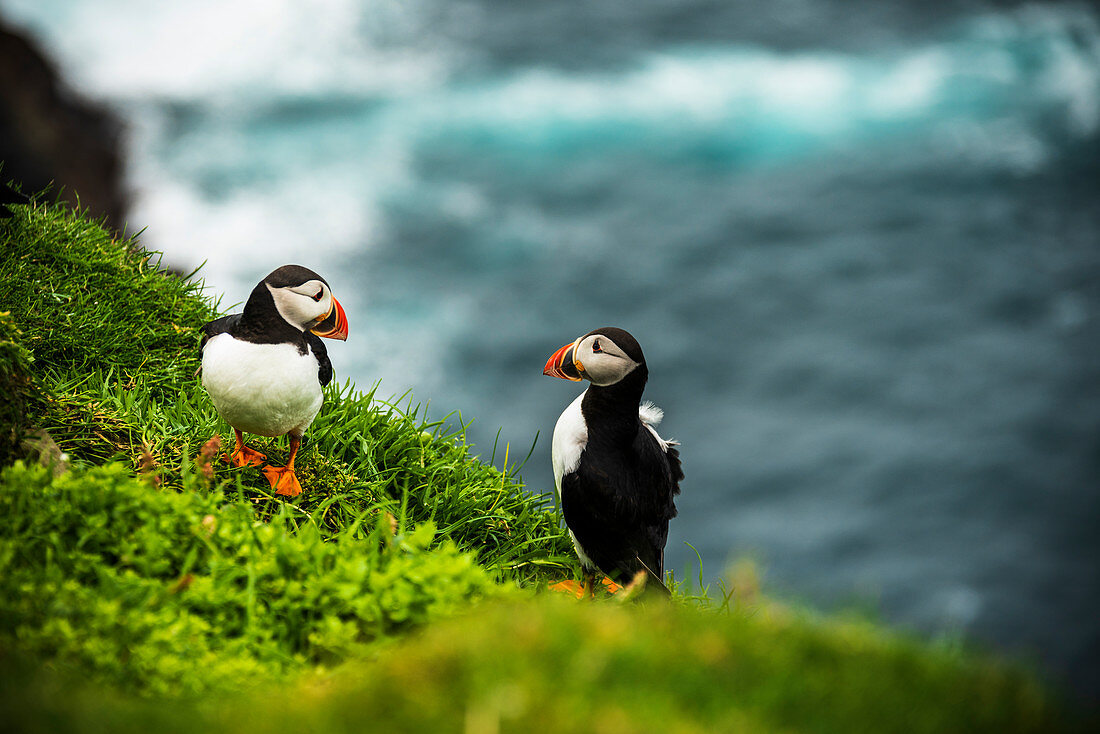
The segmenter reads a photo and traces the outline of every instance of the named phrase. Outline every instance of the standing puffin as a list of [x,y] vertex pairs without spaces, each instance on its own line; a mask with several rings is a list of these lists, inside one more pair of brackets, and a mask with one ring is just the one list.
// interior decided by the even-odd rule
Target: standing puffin
[[646,572],[647,583],[668,593],[662,582],[664,553],[670,519],[677,515],[674,499],[683,476],[676,442],[663,440],[655,430],[664,413],[651,403],[640,403],[649,372],[641,349],[634,337],[620,327],[599,328],[556,350],[546,363],[543,374],[573,381],[587,380],[592,384],[563,411],[556,424],[551,447],[555,481],[565,520],[586,576],[581,595],[590,595],[596,568],[618,583],[630,582],[639,572]]
[[294,470],[294,461],[302,436],[317,414],[323,402],[322,387],[330,382],[334,373],[321,337],[347,340],[348,326],[345,311],[333,296],[326,280],[314,272],[299,265],[285,265],[271,272],[254,288],[241,314],[228,315],[205,324],[200,348],[202,352],[202,382],[220,415],[235,429],[236,447],[229,459],[237,466],[259,466],[267,456],[244,445],[243,432],[272,437],[290,434],[290,454],[286,467],[267,466],[262,470],[277,495],[297,496],[302,490]]

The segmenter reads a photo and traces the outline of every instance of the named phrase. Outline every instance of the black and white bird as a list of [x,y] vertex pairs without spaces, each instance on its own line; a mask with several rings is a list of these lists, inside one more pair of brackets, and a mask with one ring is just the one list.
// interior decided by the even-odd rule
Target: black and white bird
[[349,331],[345,311],[333,295],[325,278],[300,265],[285,265],[271,272],[254,288],[241,314],[228,315],[205,324],[200,348],[202,352],[202,382],[220,415],[235,429],[236,447],[229,459],[237,466],[259,466],[268,457],[244,445],[243,432],[271,437],[289,435],[290,454],[286,467],[267,466],[262,470],[277,495],[297,496],[302,490],[294,470],[294,461],[302,437],[320,410],[323,401],[322,387],[330,382],[334,373],[321,337],[346,340]]
[[546,363],[543,374],[574,381],[587,380],[592,384],[567,407],[556,423],[552,443],[552,464],[564,518],[586,576],[581,595],[590,594],[596,568],[618,583],[628,583],[643,571],[648,584],[663,590],[664,552],[670,521],[678,513],[674,503],[683,475],[676,442],[663,439],[655,430],[663,415],[659,408],[641,400],[649,373],[641,348],[633,336],[621,328],[607,327],[595,330],[558,349]]

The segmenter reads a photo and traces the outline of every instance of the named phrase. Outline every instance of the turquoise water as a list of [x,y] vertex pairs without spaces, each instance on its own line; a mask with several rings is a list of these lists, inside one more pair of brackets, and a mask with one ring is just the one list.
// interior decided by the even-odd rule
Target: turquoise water
[[1078,3],[987,8],[975,1],[942,5],[826,2],[672,3],[317,2],[308,6],[205,0],[162,10],[134,1],[6,0],[3,12],[39,33],[82,91],[110,100],[127,118],[133,226],[183,268],[205,261],[208,283],[233,303],[275,264],[298,261],[326,274],[348,311],[353,338],[331,352],[339,375],[432,402],[432,411],[477,416],[470,433],[487,456],[497,434],[521,457],[541,432],[524,478],[536,492],[552,487],[548,434],[577,387],[540,376],[544,360],[556,347],[598,325],[621,325],[638,336],[651,366],[649,396],[667,411],[663,432],[680,439],[687,476],[667,555],[680,575],[694,567],[697,547],[708,579],[741,554],[759,558],[769,587],[823,606],[868,605],[893,622],[933,633],[959,631],[1042,660],[1088,695],[1100,689],[1097,559],[1100,539],[1100,12]]

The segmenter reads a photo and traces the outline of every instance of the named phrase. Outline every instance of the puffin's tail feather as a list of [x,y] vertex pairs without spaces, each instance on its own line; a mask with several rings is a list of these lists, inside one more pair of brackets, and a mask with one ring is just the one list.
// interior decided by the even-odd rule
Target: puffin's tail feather
[[664,439],[658,433],[656,428],[664,418],[664,411],[653,403],[649,401],[645,401],[639,405],[639,417],[643,424],[647,426],[654,436],[664,447],[667,452],[672,447],[680,445],[679,441],[675,439]]
[[650,401],[645,401],[639,405],[639,418],[646,424],[651,427],[656,428],[663,419],[664,414],[663,410]]

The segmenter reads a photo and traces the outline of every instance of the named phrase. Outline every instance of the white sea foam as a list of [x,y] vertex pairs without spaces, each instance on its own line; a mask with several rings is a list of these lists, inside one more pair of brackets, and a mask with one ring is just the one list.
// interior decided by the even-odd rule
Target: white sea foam
[[[150,4],[141,0],[103,0],[69,3],[10,0],[5,10],[14,18],[45,34],[46,42],[65,64],[67,73],[81,87],[98,96],[119,100],[149,98],[188,100],[230,97],[239,101],[273,96],[345,92],[400,94],[437,85],[445,79],[447,53],[437,42],[429,50],[415,43],[416,18],[426,16],[423,2],[408,0],[364,4],[355,0],[314,0],[306,4],[292,0],[191,0],[185,3]],[[370,28],[385,24],[389,36],[404,29],[407,44],[372,44]]]

